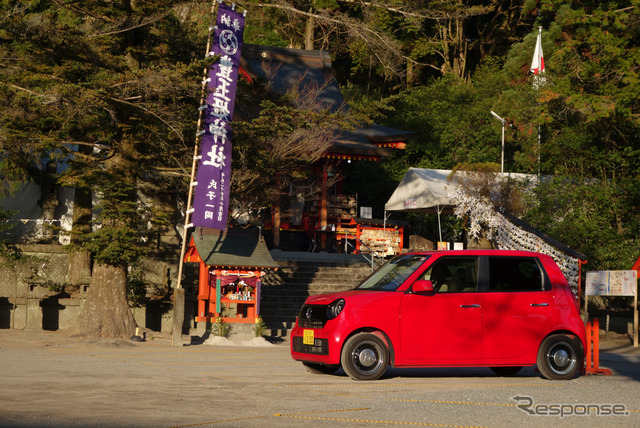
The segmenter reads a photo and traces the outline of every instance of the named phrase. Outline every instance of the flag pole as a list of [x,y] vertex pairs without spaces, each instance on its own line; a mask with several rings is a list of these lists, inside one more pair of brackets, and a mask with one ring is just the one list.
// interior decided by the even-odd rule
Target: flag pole
[[[539,66],[539,73],[533,78],[542,81],[540,77],[544,70],[542,55],[541,38],[542,26],[538,26],[539,31],[537,44],[540,43],[540,50],[536,49],[538,68]],[[538,176],[538,181],[540,181],[541,173],[541,126],[542,125],[538,124],[537,141],[538,168],[537,174]]]
[[[198,161],[200,132],[199,131],[202,125],[203,109],[200,108],[196,127],[196,133],[190,178],[189,182],[187,203],[184,215],[185,219],[182,234],[181,250],[180,253],[177,282],[174,293],[172,346],[182,346],[182,341],[181,337],[182,331],[182,326],[184,322],[184,291],[182,287],[182,280],[187,241],[188,230],[191,226],[190,222],[196,170]],[[212,2],[206,47],[205,58],[208,57],[211,46],[211,41],[214,28],[214,18],[217,10],[218,0],[212,0]],[[204,68],[203,72],[200,105],[204,104],[206,99],[206,95],[208,67]]]
[[[541,132],[540,128],[540,124],[538,122],[538,182],[540,182],[540,154],[542,147],[542,141],[540,133]],[[542,26],[538,26],[538,37],[540,37],[540,44],[542,44]],[[541,54],[538,54],[538,64],[542,64],[542,62],[540,58]],[[541,74],[545,70],[540,70]],[[542,48],[540,51],[542,52]]]
[[[531,65],[531,70],[534,74],[533,80],[535,89],[538,89],[544,80],[541,74],[545,72],[544,61],[544,57],[542,51],[542,28],[541,24],[538,28],[538,36],[536,42],[536,47],[533,56],[533,62]],[[542,146],[542,125],[538,124],[538,142],[537,146],[538,156],[538,181],[540,181],[540,170]]]

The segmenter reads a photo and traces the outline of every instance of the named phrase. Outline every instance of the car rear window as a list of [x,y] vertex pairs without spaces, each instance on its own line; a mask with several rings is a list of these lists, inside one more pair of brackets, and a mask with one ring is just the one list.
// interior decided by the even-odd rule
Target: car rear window
[[537,259],[532,257],[489,257],[490,280],[489,287],[489,291],[540,291],[544,289],[544,277],[540,266]]
[[430,257],[423,255],[402,255],[392,259],[381,267],[359,285],[357,289],[379,290],[390,291],[394,291],[420,266]]

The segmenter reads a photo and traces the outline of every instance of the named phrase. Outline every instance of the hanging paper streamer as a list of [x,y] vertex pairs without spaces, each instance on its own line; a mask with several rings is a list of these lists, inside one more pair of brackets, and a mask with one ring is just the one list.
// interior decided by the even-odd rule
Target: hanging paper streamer
[[233,7],[220,3],[218,9],[217,22],[213,35],[212,48],[208,56],[220,56],[211,67],[207,80],[209,90],[204,108],[205,112],[204,129],[199,131],[202,136],[200,147],[200,158],[197,170],[195,196],[193,206],[192,222],[194,226],[221,230],[226,228],[230,191],[232,143],[230,123],[233,117],[236,89],[243,37],[244,15],[235,11]]

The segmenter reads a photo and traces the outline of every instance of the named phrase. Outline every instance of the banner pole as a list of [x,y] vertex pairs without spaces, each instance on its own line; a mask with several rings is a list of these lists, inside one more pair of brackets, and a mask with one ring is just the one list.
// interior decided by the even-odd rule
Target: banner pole
[[[173,307],[173,319],[172,346],[182,346],[182,329],[184,322],[184,310],[185,306],[184,291],[182,287],[182,280],[187,241],[188,231],[190,227],[191,210],[194,188],[193,183],[195,178],[199,149],[199,137],[198,132],[202,124],[203,109],[199,109],[193,155],[190,179],[189,182],[187,203],[185,211],[185,220],[182,235],[181,249],[180,253],[177,282],[174,292]],[[214,18],[217,10],[218,0],[212,0],[212,2],[206,47],[205,58],[207,58],[211,47],[211,42],[214,25]],[[208,72],[208,66],[203,71],[200,105],[204,104],[206,97],[206,90],[207,86],[206,79]]]
[[[190,226],[191,212],[194,188],[193,183],[195,179],[199,150],[199,136],[197,133],[200,129],[202,122],[203,110],[199,109],[198,119],[196,129],[196,134],[191,172],[189,183],[188,194],[183,231],[181,250],[179,262],[178,281],[176,288],[182,288],[182,277],[184,261],[184,257],[186,253],[187,236],[187,232]],[[218,0],[212,0],[212,4],[210,18],[210,24],[208,30],[208,34],[206,46],[205,58],[207,57],[211,48],[211,42],[214,23],[214,18],[217,10]],[[204,104],[206,97],[206,88],[207,86],[206,79],[208,72],[208,68],[204,68],[203,72],[200,105]]]

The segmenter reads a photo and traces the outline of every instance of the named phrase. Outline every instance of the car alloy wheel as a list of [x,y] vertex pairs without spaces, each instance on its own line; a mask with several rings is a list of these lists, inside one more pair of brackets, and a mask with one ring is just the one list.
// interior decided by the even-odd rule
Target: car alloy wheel
[[388,365],[389,352],[383,341],[377,335],[370,333],[358,333],[347,340],[342,351],[341,360],[344,371],[353,379],[358,380],[376,380],[385,372]]
[[580,369],[581,365],[582,352],[578,340],[574,337],[562,334],[558,334],[547,337],[542,343],[539,349],[537,361],[540,372],[546,379],[561,380],[570,379],[574,377]]

